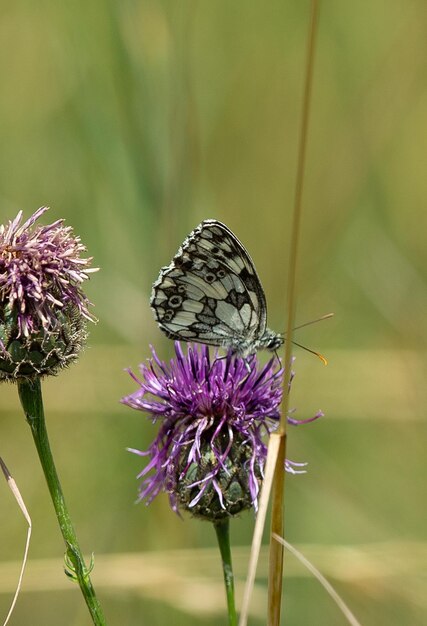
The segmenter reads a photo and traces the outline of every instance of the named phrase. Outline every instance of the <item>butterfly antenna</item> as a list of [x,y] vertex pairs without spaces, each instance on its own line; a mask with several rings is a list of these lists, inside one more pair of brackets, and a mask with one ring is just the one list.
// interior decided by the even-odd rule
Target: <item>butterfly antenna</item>
[[294,331],[302,328],[315,323],[328,319],[334,316],[334,313],[328,313],[314,320],[304,323],[293,328]]
[[292,343],[297,346],[313,354],[319,358],[326,366],[328,363],[327,359],[320,353],[313,350],[293,340],[292,339]]
[[[328,313],[314,320],[304,323],[293,328],[293,330],[297,330],[310,325],[324,320],[329,319],[334,316],[334,313]],[[329,364],[327,360],[322,354],[292,340],[293,344],[315,355],[326,365]],[[286,334],[284,334],[284,339]]]

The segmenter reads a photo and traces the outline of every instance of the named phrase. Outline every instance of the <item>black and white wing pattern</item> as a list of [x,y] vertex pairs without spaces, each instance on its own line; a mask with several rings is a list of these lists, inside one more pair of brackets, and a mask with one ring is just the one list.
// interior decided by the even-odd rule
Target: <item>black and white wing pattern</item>
[[218,221],[210,219],[202,222],[185,240],[169,266],[162,268],[159,276],[153,286],[150,304],[157,322],[168,337],[179,340],[192,341],[228,348],[239,355],[246,356],[262,348],[276,350],[283,342],[283,338],[266,327],[267,312],[265,295],[252,260],[244,247],[230,229]]

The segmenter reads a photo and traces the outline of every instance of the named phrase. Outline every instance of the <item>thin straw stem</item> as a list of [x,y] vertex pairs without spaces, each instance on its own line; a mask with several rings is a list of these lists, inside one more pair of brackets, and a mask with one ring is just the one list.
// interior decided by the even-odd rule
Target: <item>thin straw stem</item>
[[[272,511],[271,532],[280,536],[284,536],[284,493],[285,483],[284,460],[286,456],[286,430],[289,405],[289,392],[291,376],[292,356],[292,337],[295,318],[297,291],[296,287],[298,252],[302,206],[303,187],[306,157],[306,151],[313,73],[315,43],[318,19],[318,0],[312,0],[307,46],[305,80],[303,98],[297,169],[288,272],[287,321],[285,352],[285,367],[284,390],[280,423],[278,433],[281,437],[280,447],[272,489]],[[268,621],[269,626],[278,626],[280,622],[283,568],[283,545],[275,541],[270,541]]]
[[25,569],[27,562],[32,530],[32,522],[24,501],[16,483],[8,469],[2,458],[0,456],[0,466],[15,499],[24,516],[28,526],[27,535],[22,563],[18,581],[14,596],[8,613],[3,624],[3,626],[7,625],[13,613],[21,588]]
[[351,626],[361,626],[360,622],[356,618],[344,601],[329,582],[323,575],[304,555],[288,542],[281,537],[273,534],[273,538],[284,545],[284,547],[290,551],[317,579],[339,608]]

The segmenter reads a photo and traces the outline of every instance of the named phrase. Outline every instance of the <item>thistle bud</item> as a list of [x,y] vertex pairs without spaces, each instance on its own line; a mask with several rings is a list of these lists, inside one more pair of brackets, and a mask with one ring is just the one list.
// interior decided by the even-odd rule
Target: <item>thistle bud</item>
[[[182,452],[182,461],[178,464],[177,499],[179,508],[185,509],[196,517],[213,522],[217,522],[224,519],[238,514],[253,507],[253,496],[251,489],[250,480],[256,482],[256,493],[262,484],[261,469],[258,459],[253,459],[253,448],[240,433],[234,433],[232,444],[226,434],[221,434],[213,444],[209,437],[203,437],[200,447],[200,462],[193,461],[188,468],[188,454],[190,446],[184,446]],[[215,481],[206,482],[206,477],[215,474]],[[220,467],[218,470],[218,459],[223,459]]]

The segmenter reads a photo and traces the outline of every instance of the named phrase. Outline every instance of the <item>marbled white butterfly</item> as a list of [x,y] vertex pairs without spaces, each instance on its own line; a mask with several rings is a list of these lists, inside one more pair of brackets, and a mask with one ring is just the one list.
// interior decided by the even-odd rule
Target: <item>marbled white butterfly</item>
[[265,295],[252,260],[244,247],[231,230],[217,220],[209,219],[202,222],[185,240],[169,266],[162,268],[158,278],[153,286],[150,304],[160,328],[169,338],[187,341],[193,341],[229,349],[240,356],[246,357],[260,349],[275,350],[283,344],[283,337],[266,327],[267,309]]

